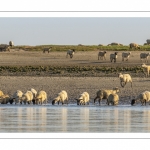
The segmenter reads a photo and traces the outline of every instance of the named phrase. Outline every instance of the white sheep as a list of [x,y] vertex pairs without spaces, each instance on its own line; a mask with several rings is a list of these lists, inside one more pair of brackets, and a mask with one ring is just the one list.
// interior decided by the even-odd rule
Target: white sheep
[[47,50],[48,54],[50,52],[52,47],[48,47],[50,48],[43,48],[43,52],[44,54]]
[[143,106],[144,102],[146,106],[146,102],[149,102],[150,100],[150,92],[149,91],[145,91],[141,93],[136,97],[138,98],[132,99],[131,104],[132,105],[133,105],[139,100],[140,100]]
[[22,98],[21,100],[23,93],[23,92],[19,90],[17,90],[13,95],[13,97],[10,101],[11,105],[14,101],[16,105],[18,103],[22,104]]
[[144,61],[148,63],[148,59],[150,55],[150,53],[141,53],[140,56],[141,61],[143,62],[143,60],[146,60]]
[[111,102],[111,105],[118,105],[119,99],[119,98],[118,94],[115,94],[113,93],[109,95],[108,98],[108,106]]
[[35,89],[31,88],[30,90],[33,94],[33,101],[32,99],[33,104],[35,104],[35,100],[37,93],[37,91]]
[[131,52],[125,53],[127,52],[123,52],[122,55],[122,60],[123,62],[125,58],[126,60],[127,62],[131,54]]
[[31,91],[27,91],[26,93],[22,95],[22,98],[21,98],[25,105],[27,102],[28,104],[32,104],[31,103],[33,99],[33,93]]
[[106,99],[108,104],[108,98],[110,94],[115,94],[119,92],[119,88],[118,87],[114,87],[116,88],[113,88],[113,90],[109,90],[103,89],[97,91],[96,93],[96,97],[94,99],[94,105],[97,99],[99,99],[99,104],[100,106],[100,102],[102,99]]
[[0,103],[3,104],[7,104],[10,100],[9,94],[8,96],[7,94],[5,95],[0,96]]
[[41,92],[37,93],[36,98],[35,102],[36,100],[36,104],[40,104],[39,103],[42,105],[45,100],[45,105],[47,102],[47,93],[44,91],[39,91]]
[[110,60],[112,63],[113,59],[115,63],[116,61],[116,60],[118,56],[117,57],[118,52],[113,53],[115,54],[110,54]]
[[82,95],[81,93],[78,99],[76,99],[77,103],[77,105],[85,105],[87,103],[89,106],[89,98],[90,100],[89,95],[87,92],[83,92]]
[[4,94],[0,89],[0,96],[4,95]]
[[66,58],[67,58],[69,54],[70,58],[73,58],[73,56],[75,52],[75,50],[73,48],[72,50],[68,50],[67,53]]
[[144,74],[148,77],[149,76],[150,68],[150,66],[147,65],[143,63],[142,66],[145,70],[146,73]]
[[123,88],[125,86],[127,82],[130,82],[131,84],[131,88],[132,86],[132,79],[130,75],[129,74],[125,74],[119,73],[118,76],[120,79],[120,83]]
[[53,104],[58,103],[58,106],[61,101],[62,105],[65,103],[65,100],[68,106],[68,95],[66,91],[62,90],[59,94],[58,92],[58,96],[52,101],[52,105],[55,105]]
[[100,51],[98,54],[98,60],[101,59],[103,60],[104,58],[106,61],[106,51]]

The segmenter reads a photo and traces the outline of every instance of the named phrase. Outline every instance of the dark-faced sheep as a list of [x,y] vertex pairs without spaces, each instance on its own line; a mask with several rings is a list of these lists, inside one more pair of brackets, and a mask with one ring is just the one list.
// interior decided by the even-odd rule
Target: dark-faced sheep
[[67,53],[66,58],[67,58],[69,54],[70,58],[73,58],[75,51],[73,48],[72,50],[68,50]]
[[108,98],[110,94],[115,94],[119,92],[119,88],[117,87],[115,88],[112,89],[114,90],[110,90],[102,89],[98,91],[97,90],[96,97],[94,99],[94,105],[97,99],[99,99],[99,106],[102,99],[106,99],[107,101],[107,105],[108,103]]
[[123,62],[125,58],[127,62],[131,54],[131,52],[123,52],[122,55],[122,60]]
[[82,95],[81,93],[78,99],[76,99],[77,103],[77,105],[85,105],[87,103],[89,106],[89,98],[90,100],[89,95],[87,92],[83,92]]
[[131,104],[132,105],[133,105],[138,101],[140,101],[142,105],[145,104],[146,106],[146,102],[149,102],[150,100],[150,92],[149,91],[145,91],[141,93],[140,93],[137,97],[136,99],[132,99]]
[[141,53],[140,56],[141,61],[143,62],[144,59],[146,64],[146,61],[148,64],[148,59],[150,55],[150,53]]
[[101,59],[101,60],[105,59],[106,61],[106,51],[100,51],[98,54],[98,60]]
[[58,103],[58,106],[61,101],[62,105],[66,102],[68,106],[68,96],[67,92],[63,90],[63,92],[62,90],[59,94],[58,92],[58,96],[52,101],[52,105],[55,105],[53,104]]
[[110,54],[110,61],[113,62],[114,60],[114,64],[115,63],[118,56],[117,57],[118,52],[113,53],[115,54]]
[[47,50],[48,54],[51,50],[53,48],[51,47],[47,48],[43,48],[43,52],[44,54]]

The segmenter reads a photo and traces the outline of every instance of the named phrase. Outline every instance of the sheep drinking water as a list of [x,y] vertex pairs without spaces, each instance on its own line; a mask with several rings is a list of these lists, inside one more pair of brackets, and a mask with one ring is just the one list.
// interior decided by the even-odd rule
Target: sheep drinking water
[[114,90],[108,90],[102,89],[98,91],[97,90],[96,97],[94,99],[94,105],[97,99],[99,99],[99,104],[100,106],[100,101],[103,99],[107,99],[107,104],[108,102],[108,98],[110,94],[114,94],[119,92],[119,88],[117,87],[115,88],[112,89]]
[[82,95],[81,93],[78,99],[76,99],[77,101],[77,105],[85,105],[87,103],[89,106],[89,94],[87,92],[83,92]]
[[139,100],[140,100],[142,105],[145,103],[146,106],[146,102],[149,102],[150,100],[150,92],[149,91],[145,91],[141,93],[137,96],[137,98],[136,99],[132,99],[131,104],[132,105],[133,105]]
[[58,96],[52,101],[52,105],[55,105],[53,104],[58,103],[58,106],[61,101],[62,105],[65,103],[65,100],[68,106],[68,96],[67,92],[63,90],[63,92],[62,90],[59,94],[58,92]]

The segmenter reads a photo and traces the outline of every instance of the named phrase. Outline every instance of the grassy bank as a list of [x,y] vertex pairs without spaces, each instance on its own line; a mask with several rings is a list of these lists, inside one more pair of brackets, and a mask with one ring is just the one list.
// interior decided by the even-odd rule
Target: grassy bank
[[69,49],[75,49],[77,51],[95,51],[99,49],[100,50],[115,51],[136,51],[134,50],[143,51],[141,50],[146,51],[150,51],[150,45],[144,45],[142,46],[141,44],[140,48],[142,49],[129,49],[129,48],[128,44],[127,46],[115,46],[117,45],[111,46],[102,46],[92,45],[88,46],[84,45],[79,46],[77,45],[41,45],[39,46],[14,46],[15,49],[20,49],[28,51],[41,51],[43,48],[52,47],[52,50],[50,51],[67,51]]

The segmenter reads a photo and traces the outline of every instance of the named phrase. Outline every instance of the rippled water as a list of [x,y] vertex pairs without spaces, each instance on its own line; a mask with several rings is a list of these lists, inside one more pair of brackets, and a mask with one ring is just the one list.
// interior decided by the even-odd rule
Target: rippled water
[[70,132],[79,132],[77,133],[86,132],[98,132],[96,133],[104,132],[115,133],[122,132],[120,133],[129,132],[127,133],[134,132],[150,132],[150,106],[132,106],[127,105],[119,106],[82,106],[70,105],[68,106],[53,106],[49,105],[45,106],[26,106],[4,105],[0,105],[0,132],[7,132],[5,133],[12,132],[26,132],[30,133],[35,132],[43,132],[41,133],[50,132],[60,132],[58,133],[65,132],[63,133]]

